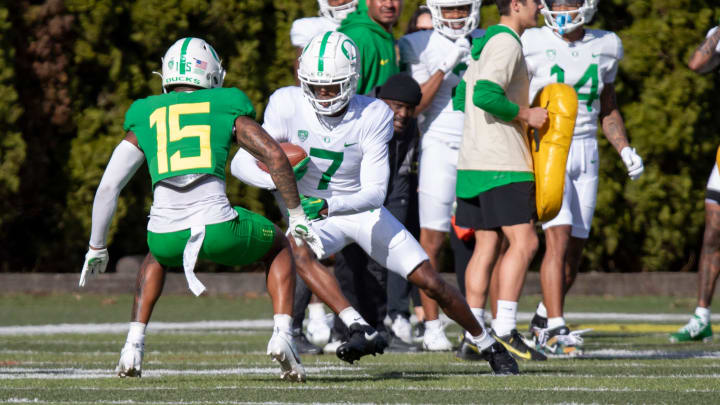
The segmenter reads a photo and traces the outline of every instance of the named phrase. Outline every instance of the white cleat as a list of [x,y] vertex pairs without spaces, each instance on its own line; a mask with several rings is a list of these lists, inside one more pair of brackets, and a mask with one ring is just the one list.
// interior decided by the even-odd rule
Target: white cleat
[[118,364],[115,370],[119,377],[123,378],[126,377],[136,377],[140,378],[142,373],[141,368],[144,352],[144,343],[136,343],[126,342],[121,352],[121,356]]
[[306,331],[306,336],[311,343],[317,346],[322,347],[328,343],[330,339],[331,333],[331,329],[326,322],[325,317],[321,317],[323,318],[310,319],[307,326]]
[[332,340],[323,347],[323,353],[326,354],[336,354],[338,347],[342,345],[343,342],[340,340]]
[[413,344],[412,326],[409,320],[403,316],[398,315],[393,322],[391,327],[392,333],[404,342],[409,344]]
[[452,351],[452,345],[445,335],[444,328],[430,329],[426,329],[423,338],[423,349],[427,351]]
[[305,382],[306,378],[305,371],[293,342],[292,337],[289,333],[275,331],[272,336],[268,344],[267,353],[271,358],[279,363],[281,368],[281,372],[280,379],[293,382]]

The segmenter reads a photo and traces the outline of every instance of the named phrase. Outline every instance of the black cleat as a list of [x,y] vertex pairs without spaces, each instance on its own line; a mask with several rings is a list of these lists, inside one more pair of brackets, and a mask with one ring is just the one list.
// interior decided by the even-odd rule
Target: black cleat
[[[516,375],[520,374],[517,362],[500,342],[495,342],[490,346],[479,353],[479,354],[483,359],[488,361],[495,375]],[[476,351],[477,347],[473,345]]]
[[297,350],[301,354],[308,354],[315,355],[322,354],[323,350],[319,347],[311,343],[307,338],[303,332],[297,334],[293,334],[292,338]]
[[419,346],[415,344],[410,344],[405,342],[401,339],[392,333],[390,333],[387,339],[389,343],[387,347],[386,346],[386,351],[390,353],[415,353],[420,352]]
[[535,313],[529,325],[529,331],[532,335],[535,329],[546,329],[548,320],[546,317],[543,317]]
[[363,356],[371,354],[382,354],[387,346],[387,342],[375,329],[368,325],[362,325],[358,323],[352,323],[349,328],[348,341],[339,346],[336,353],[338,358],[351,364],[358,360]]
[[498,336],[493,330],[492,336],[505,347],[510,354],[515,358],[519,360],[524,360],[543,361],[547,360],[547,357],[533,348],[529,347],[516,329],[513,329],[509,334],[502,336]]
[[456,358],[468,361],[476,361],[487,360],[480,354],[476,345],[470,340],[466,337],[463,336],[463,338],[455,354]]

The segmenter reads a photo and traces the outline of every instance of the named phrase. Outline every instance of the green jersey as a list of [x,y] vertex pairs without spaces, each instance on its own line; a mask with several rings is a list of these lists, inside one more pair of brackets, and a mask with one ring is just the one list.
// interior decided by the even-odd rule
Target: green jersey
[[225,180],[225,168],[233,135],[234,121],[239,116],[255,117],[255,111],[248,97],[237,88],[216,88],[185,92],[174,92],[153,96],[135,101],[126,113],[124,129],[135,134],[146,158],[153,186],[160,180],[180,175],[191,174],[211,174]]

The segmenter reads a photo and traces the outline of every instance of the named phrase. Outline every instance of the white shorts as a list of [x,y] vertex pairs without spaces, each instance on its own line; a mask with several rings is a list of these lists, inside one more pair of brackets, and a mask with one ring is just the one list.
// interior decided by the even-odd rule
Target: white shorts
[[720,204],[720,173],[718,169],[717,163],[715,163],[708,180],[707,187],[706,197],[705,201],[711,203]]
[[550,227],[565,225],[572,225],[571,236],[577,238],[588,239],[597,199],[599,163],[598,143],[595,137],[591,138],[573,139],[570,148],[567,163],[562,206],[557,216],[548,222],[543,223],[542,228],[546,229]]
[[420,245],[405,228],[385,207],[381,208],[356,214],[331,216],[323,220],[311,222],[311,226],[321,239],[325,252],[324,258],[336,253],[349,244],[355,242],[373,259],[384,267],[405,278],[421,263],[429,258]]
[[433,230],[448,232],[450,228],[450,221],[453,203],[455,199],[455,192],[459,144],[449,143],[427,135],[423,136],[419,161],[419,217],[420,227]]

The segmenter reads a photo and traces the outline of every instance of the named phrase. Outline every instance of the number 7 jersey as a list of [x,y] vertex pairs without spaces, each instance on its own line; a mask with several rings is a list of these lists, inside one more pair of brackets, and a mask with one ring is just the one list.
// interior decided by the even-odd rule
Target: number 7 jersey
[[547,27],[527,29],[522,36],[523,50],[531,78],[530,87],[530,100],[549,83],[565,83],[575,88],[578,95],[578,112],[573,138],[596,137],[601,104],[600,99],[605,84],[614,82],[618,69],[618,65],[623,56],[623,48],[620,38],[612,32],[586,28],[583,39],[571,43],[564,40],[551,29]]
[[145,155],[154,187],[158,181],[176,176],[190,174],[210,174],[225,180],[225,168],[232,138],[235,119],[239,116],[255,116],[254,108],[245,94],[237,88],[215,88],[188,92],[173,92],[149,97],[135,101],[126,113],[124,127],[125,131],[131,131],[136,135],[140,147]]

